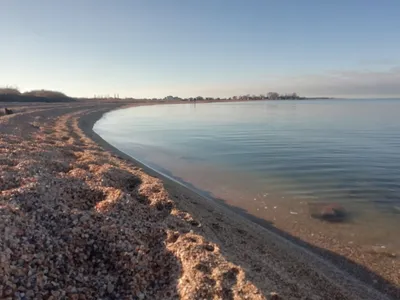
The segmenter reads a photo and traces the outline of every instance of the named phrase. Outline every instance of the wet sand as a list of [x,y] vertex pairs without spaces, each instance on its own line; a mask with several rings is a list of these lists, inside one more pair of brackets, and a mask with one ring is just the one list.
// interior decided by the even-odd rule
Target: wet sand
[[0,260],[0,298],[11,299],[277,299],[393,299],[400,297],[398,282],[390,281],[360,265],[332,252],[311,245],[262,221],[217,201],[205,197],[147,168],[106,143],[92,129],[94,123],[107,111],[128,105],[122,102],[81,102],[64,104],[13,105],[14,115],[0,116],[0,215],[1,249]]

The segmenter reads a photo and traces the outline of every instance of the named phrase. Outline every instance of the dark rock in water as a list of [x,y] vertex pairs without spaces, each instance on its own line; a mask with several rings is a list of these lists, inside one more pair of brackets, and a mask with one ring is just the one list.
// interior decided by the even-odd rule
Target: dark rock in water
[[5,115],[9,115],[13,114],[13,111],[10,109],[4,108],[4,111]]
[[312,213],[312,217],[316,218],[330,222],[341,222],[345,221],[348,216],[347,212],[341,205],[337,204],[325,204],[327,205],[322,205],[315,209]]

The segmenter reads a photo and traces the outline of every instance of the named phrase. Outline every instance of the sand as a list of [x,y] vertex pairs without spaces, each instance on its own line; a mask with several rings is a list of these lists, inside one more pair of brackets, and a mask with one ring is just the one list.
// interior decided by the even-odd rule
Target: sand
[[121,102],[87,102],[61,104],[6,104],[14,110],[14,115],[0,116],[0,299],[311,299],[395,299],[400,297],[398,286],[382,279],[377,275],[338,258],[335,265],[328,259],[316,254],[309,246],[275,230],[269,230],[209,199],[154,172],[110,146],[92,131],[92,126],[105,112],[128,104]]

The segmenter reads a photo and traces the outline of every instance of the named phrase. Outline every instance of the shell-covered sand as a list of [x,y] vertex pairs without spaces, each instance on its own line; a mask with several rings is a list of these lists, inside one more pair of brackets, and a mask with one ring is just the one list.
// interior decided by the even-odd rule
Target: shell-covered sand
[[121,106],[121,103],[80,102],[64,104],[13,105],[14,115],[0,116],[0,299],[311,299],[390,299],[306,250],[244,219],[174,183],[150,175],[137,164],[103,148],[104,144],[91,130],[94,121],[107,111]]

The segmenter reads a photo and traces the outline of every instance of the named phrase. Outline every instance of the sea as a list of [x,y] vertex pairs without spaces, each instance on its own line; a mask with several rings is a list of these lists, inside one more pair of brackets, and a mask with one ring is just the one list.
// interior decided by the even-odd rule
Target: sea
[[[319,99],[313,100],[264,100],[240,102],[166,104],[126,108],[107,113],[94,125],[94,131],[115,147],[151,168],[204,195],[255,219],[263,220],[286,231],[297,228],[312,233],[322,233],[347,244],[356,243],[364,247],[383,247],[395,252],[400,249],[400,99]],[[313,218],[313,209],[326,205],[340,206],[346,213],[346,218],[337,223]]]

